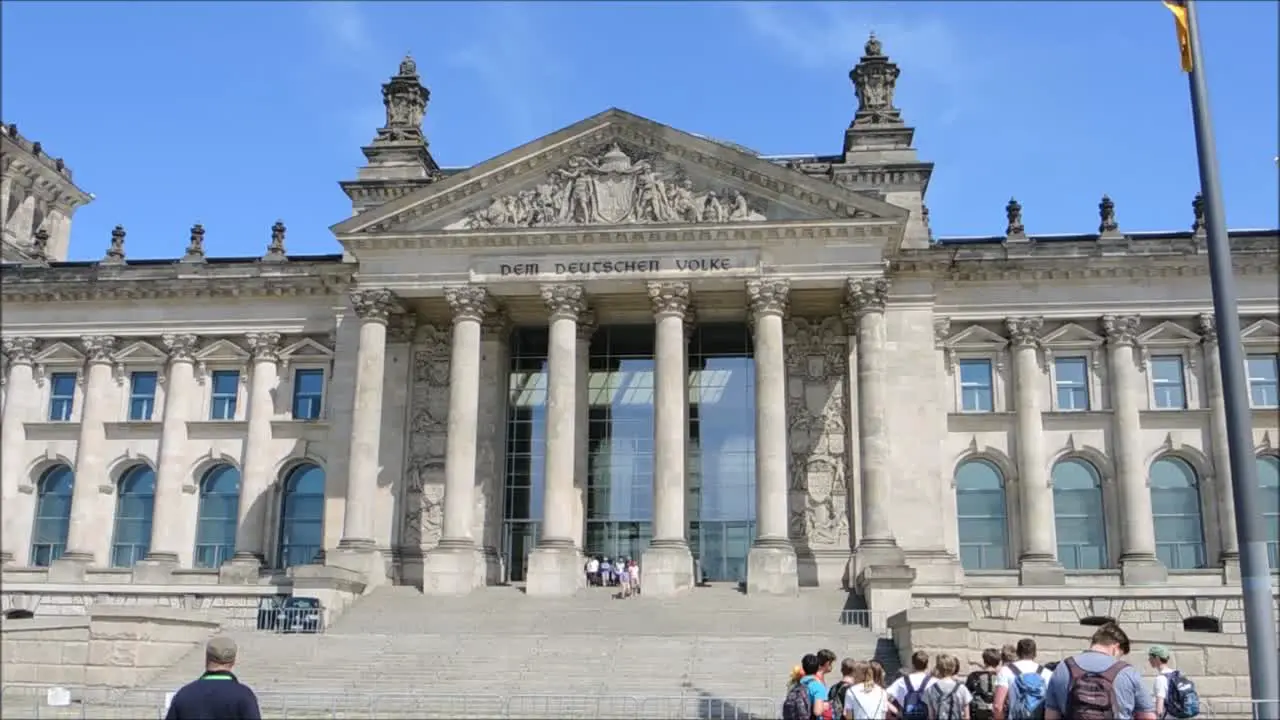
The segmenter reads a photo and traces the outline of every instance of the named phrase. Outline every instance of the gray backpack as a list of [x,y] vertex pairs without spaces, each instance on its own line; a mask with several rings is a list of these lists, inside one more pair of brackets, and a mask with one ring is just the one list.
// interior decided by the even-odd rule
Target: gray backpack
[[925,692],[925,704],[932,709],[932,720],[964,720],[967,707],[959,693],[963,687],[962,683],[957,682],[951,689],[945,690],[936,682]]

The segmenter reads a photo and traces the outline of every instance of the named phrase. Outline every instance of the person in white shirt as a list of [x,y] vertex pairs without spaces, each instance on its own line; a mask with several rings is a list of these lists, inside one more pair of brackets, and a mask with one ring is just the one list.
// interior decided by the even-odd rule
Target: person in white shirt
[[848,675],[852,682],[844,696],[843,703],[843,716],[845,720],[885,720],[895,714],[890,696],[883,686],[886,671],[879,662],[855,662]]
[[908,704],[923,703],[923,693],[927,686],[932,680],[929,670],[930,655],[922,651],[916,651],[910,656],[911,672],[896,679],[889,687],[887,691],[893,704],[897,715],[905,715]]
[[1154,645],[1149,648],[1148,657],[1150,666],[1157,672],[1153,685],[1153,694],[1155,702],[1156,717],[1163,718],[1166,714],[1166,703],[1169,693],[1169,675],[1175,671],[1168,664],[1171,657],[1169,649],[1160,645]]
[[995,679],[995,690],[993,706],[995,720],[1005,720],[1010,716],[1008,703],[1017,699],[1011,697],[1017,677],[1023,674],[1039,672],[1046,689],[1053,672],[1036,662],[1037,646],[1032,638],[1023,638],[1016,643],[1015,652],[1018,659],[1001,667]]
[[587,579],[589,585],[595,585],[598,578],[599,568],[599,560],[594,556],[590,556],[587,561],[585,568]]

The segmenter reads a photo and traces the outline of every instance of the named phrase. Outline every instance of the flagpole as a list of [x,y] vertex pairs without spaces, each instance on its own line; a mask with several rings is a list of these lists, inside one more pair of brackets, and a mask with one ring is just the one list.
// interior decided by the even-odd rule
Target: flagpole
[[1214,139],[1195,0],[1185,0],[1192,68],[1189,74],[1191,101],[1202,194],[1205,200],[1206,229],[1212,293],[1223,386],[1231,476],[1239,546],[1244,612],[1254,718],[1280,718],[1280,669],[1265,530],[1261,514],[1261,496],[1253,444],[1251,416],[1238,309],[1238,300]]

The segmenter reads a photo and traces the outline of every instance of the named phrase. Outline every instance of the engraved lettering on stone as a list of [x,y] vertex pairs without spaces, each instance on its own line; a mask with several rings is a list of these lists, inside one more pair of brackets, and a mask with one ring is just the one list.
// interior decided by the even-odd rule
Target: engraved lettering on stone
[[570,158],[565,166],[550,171],[542,182],[529,189],[492,199],[489,205],[468,215],[462,225],[469,229],[504,227],[535,227],[672,223],[758,222],[766,219],[740,191],[708,189],[700,192],[674,166],[657,159],[633,159],[616,143],[596,157],[578,156]]

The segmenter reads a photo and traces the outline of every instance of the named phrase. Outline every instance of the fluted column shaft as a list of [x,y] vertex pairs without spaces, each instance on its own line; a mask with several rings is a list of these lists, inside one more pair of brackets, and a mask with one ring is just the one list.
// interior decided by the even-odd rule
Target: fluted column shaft
[[655,318],[655,429],[654,444],[655,460],[653,482],[653,547],[686,547],[685,526],[685,497],[687,413],[685,360],[687,354],[684,318],[689,305],[689,284],[679,282],[650,282],[647,288]]
[[788,426],[786,414],[786,366],[785,362],[783,318],[789,299],[789,284],[785,281],[749,281],[748,294],[751,305],[754,341],[756,444],[757,531],[755,545],[791,548],[788,531]]
[[243,446],[241,466],[242,467],[234,561],[243,564],[260,564],[264,557],[264,547],[267,503],[266,498],[272,483],[273,460],[270,447],[272,439],[271,423],[275,413],[273,394],[279,380],[279,354],[281,338],[278,332],[255,332],[246,335],[246,342],[252,356],[246,414],[246,438]]
[[187,423],[192,402],[191,395],[196,385],[194,359],[198,337],[188,334],[168,334],[161,338],[170,356],[165,381],[165,395],[158,458],[158,467],[151,541],[147,560],[177,564],[181,550],[180,544],[185,536],[184,528],[182,487],[186,481],[187,461],[186,457]]
[[477,447],[480,377],[480,359],[482,324],[489,302],[485,288],[468,286],[445,289],[445,298],[453,312],[448,419],[446,447],[444,514],[440,546],[467,549],[475,544],[472,536]]
[[1215,504],[1218,510],[1218,523],[1221,553],[1221,559],[1224,564],[1240,561],[1232,483],[1226,415],[1225,395],[1214,315],[1205,313],[1199,318],[1203,344],[1207,398],[1210,414],[1209,432],[1214,475]]
[[388,318],[394,307],[394,298],[390,291],[383,289],[354,290],[349,297],[360,324],[357,355],[356,382],[352,414],[343,530],[339,549],[366,551],[375,550],[375,521],[386,351]]
[[5,402],[0,422],[0,501],[11,512],[6,512],[0,550],[0,563],[16,562],[24,566],[28,562],[33,514],[27,504],[18,502],[19,486],[24,484],[24,447],[26,439],[24,423],[34,419],[38,410],[39,398],[34,372],[35,339],[28,337],[16,337],[3,339],[3,352],[8,362],[6,382]]
[[550,314],[546,419],[546,435],[543,522],[539,547],[573,548],[574,490],[577,402],[577,321],[586,308],[582,287],[574,285],[543,286],[541,294]]
[[859,547],[896,547],[896,540],[885,507],[892,507],[892,479],[889,472],[890,458],[885,380],[886,366],[885,350],[886,334],[885,308],[889,283],[883,279],[851,280],[848,287],[848,301],[857,320],[858,350],[858,412],[862,483],[862,534]]
[[1018,469],[1021,511],[1021,546],[1020,564],[1050,564],[1056,561],[1056,548],[1054,542],[1054,514],[1052,492],[1049,483],[1041,403],[1041,382],[1043,374],[1039,358],[1039,341],[1044,319],[1039,317],[1007,318],[1006,325],[1013,347],[1016,420],[1016,461]]
[[[1102,326],[1107,337],[1107,352],[1111,381],[1113,440],[1121,514],[1121,550],[1120,561],[1123,580],[1129,584],[1146,584],[1153,580],[1147,570],[1137,571],[1140,576],[1128,577],[1128,570],[1139,568],[1162,568],[1155,554],[1155,537],[1152,502],[1142,453],[1139,397],[1144,388],[1135,347],[1140,317],[1107,315],[1102,318]],[[1153,569],[1162,582],[1165,573]]]
[[111,485],[112,480],[106,474],[106,446],[105,423],[110,411],[113,376],[112,357],[118,340],[110,336],[86,336],[81,339],[86,357],[84,390],[76,455],[71,517],[66,550],[61,559],[74,563],[87,564],[106,561],[111,531],[107,519],[99,509],[99,487]]
[[585,540],[585,516],[590,467],[590,446],[589,442],[590,422],[590,343],[595,330],[595,319],[592,311],[585,311],[577,323],[576,370],[577,375],[576,392],[575,445],[575,507],[573,523],[575,546],[581,549]]

